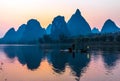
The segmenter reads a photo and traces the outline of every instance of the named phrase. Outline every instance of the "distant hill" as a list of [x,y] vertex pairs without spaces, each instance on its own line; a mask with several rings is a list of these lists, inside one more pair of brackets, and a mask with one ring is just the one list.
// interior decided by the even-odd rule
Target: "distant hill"
[[70,36],[70,34],[68,30],[67,25],[65,21],[63,16],[57,16],[57,18],[56,16],[52,22],[51,31],[51,38],[54,39],[59,39],[60,36],[66,36],[66,37]]
[[1,40],[0,42],[5,43],[12,43],[17,42],[17,40],[16,36],[17,38],[16,34],[17,34],[14,28],[10,28],[12,29],[9,29]]
[[100,33],[98,29],[99,28],[94,27],[92,30],[92,33]]
[[77,9],[75,13],[76,14],[73,14],[71,18],[69,20],[67,24],[68,26],[68,28],[72,36],[86,35],[91,33],[91,29],[89,25],[85,19],[83,18],[79,9]]
[[26,42],[24,43],[31,42],[34,41],[32,42],[39,40],[39,38],[42,38],[46,33],[45,29],[43,29],[38,21],[34,19],[32,19],[28,21],[25,28],[25,31],[24,31],[22,36],[20,42]]
[[[106,20],[100,32],[98,29],[99,28],[93,28],[92,31],[88,22],[87,22],[81,14],[80,10],[78,8],[76,11],[71,17],[68,21],[67,24],[64,17],[65,16],[58,16],[53,19],[52,24],[49,24],[47,28],[46,29],[42,28],[42,27],[39,22],[35,19],[31,19],[26,23],[28,24],[23,24],[19,27],[17,31],[16,32],[14,28],[9,29],[6,33],[3,38],[0,39],[0,43],[8,44],[21,43],[19,44],[26,43],[24,44],[40,43],[38,42],[44,43],[42,42],[47,41],[49,44],[49,42],[53,42],[53,44],[55,40],[57,42],[59,41],[63,41],[63,43],[65,39],[68,38],[67,42],[70,41],[69,39],[73,39],[81,36],[81,37],[84,37],[85,34],[86,38],[88,36],[92,36],[96,35],[96,33],[102,34],[103,36],[102,40],[104,38],[104,33],[113,33],[115,34],[113,35],[117,35],[115,33],[118,33],[120,32],[120,28],[110,19]],[[105,35],[109,35],[110,34],[105,34]],[[71,42],[72,41],[74,40],[71,40]],[[80,35],[84,35],[82,36]],[[99,36],[98,34],[97,36]]]
[[120,31],[120,28],[116,26],[116,25],[112,20],[108,19],[104,24],[102,28],[101,33],[111,33]]
[[26,24],[22,24],[18,29],[16,32],[16,36],[18,43],[20,41],[26,28]]
[[7,33],[5,35],[0,41],[0,43],[11,43],[9,44],[14,43],[37,43],[35,42],[39,40],[39,38],[42,38],[46,33],[45,29],[43,29],[38,21],[34,19],[32,19],[28,21],[27,24],[24,24],[19,27],[17,31],[16,32],[14,28],[9,29]]

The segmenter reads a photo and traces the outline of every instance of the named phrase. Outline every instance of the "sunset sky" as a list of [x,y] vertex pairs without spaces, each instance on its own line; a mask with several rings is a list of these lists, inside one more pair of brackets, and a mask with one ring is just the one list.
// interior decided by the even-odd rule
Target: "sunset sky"
[[42,27],[46,28],[48,24],[49,24],[52,22],[53,18],[59,15],[65,16],[65,17],[66,23],[74,12],[75,14],[76,9],[80,9],[81,12],[84,17],[88,22],[90,24],[91,28],[96,27],[100,29],[105,21],[110,18],[111,19],[119,26],[120,26],[120,0],[0,0],[0,37],[2,37],[9,28],[13,27],[17,30],[20,25],[27,22],[28,20],[33,18],[38,20],[40,23]]

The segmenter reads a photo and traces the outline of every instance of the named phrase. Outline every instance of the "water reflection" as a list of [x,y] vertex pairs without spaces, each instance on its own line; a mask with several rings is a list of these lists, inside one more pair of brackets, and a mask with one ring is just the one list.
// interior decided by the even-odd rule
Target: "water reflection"
[[75,57],[75,59],[71,57],[70,56],[68,61],[70,68],[71,66],[72,72],[72,74],[79,78],[82,74],[83,73],[85,72],[86,68],[87,68],[90,61],[90,58],[86,55],[88,54],[81,54],[77,53]]
[[106,68],[106,69],[110,70],[115,68],[114,67],[117,65],[117,61],[119,61],[120,59],[120,47],[116,46],[112,47],[112,46],[108,47],[102,47],[98,48],[95,50],[93,50],[94,57],[95,59],[99,59],[98,55],[100,54],[102,57],[104,65]]
[[70,54],[62,53],[59,51],[55,51],[57,50],[53,51],[50,53],[50,57],[49,62],[53,67],[53,70],[58,73],[61,73],[65,71],[65,68],[67,64],[69,56],[68,58],[68,55]]
[[103,54],[102,57],[105,64],[105,66],[106,68],[112,70],[110,69],[115,69],[113,68],[117,65],[117,61],[120,59],[120,55],[115,53],[116,52],[112,53],[114,52],[107,52]]
[[69,68],[71,71],[72,76],[75,76],[76,80],[77,81],[79,81],[82,76],[86,73],[90,64],[93,59],[91,58],[95,58],[94,61],[97,61],[97,59],[101,58],[97,55],[100,55],[102,57],[102,61],[106,69],[110,70],[115,68],[114,67],[117,65],[117,62],[120,58],[119,51],[114,48],[115,49],[109,48],[99,48],[95,50],[92,50],[88,53],[83,53],[83,54],[79,52],[75,53],[76,52],[71,53],[67,52],[62,52],[61,53],[60,48],[44,49],[42,49],[38,46],[5,46],[4,49],[4,51],[8,58],[13,59],[17,58],[20,63],[27,66],[29,70],[36,70],[40,67],[41,63],[44,59],[47,59],[48,63],[53,67],[51,68],[54,72],[59,74],[62,75],[66,70],[66,68]]
[[13,58],[17,57],[19,62],[24,65],[27,65],[28,69],[34,70],[38,68],[39,67],[42,60],[42,59],[47,58],[50,65],[52,65],[54,72],[61,74],[62,73],[65,71],[66,66],[69,66],[71,68],[71,72],[74,76],[79,77],[80,77],[82,73],[83,73],[85,69],[83,69],[87,67],[89,62],[90,62],[90,57],[89,59],[87,54],[74,53],[62,52],[58,49],[50,49],[53,51],[48,51],[47,55],[45,56],[44,52],[45,54],[44,50],[39,50],[41,49],[37,46],[19,46],[21,47],[17,46],[8,46],[4,48],[4,51],[6,54],[10,59],[15,59]]
[[65,71],[65,68],[67,64],[71,69],[72,74],[78,78],[82,75],[83,72],[84,74],[85,69],[88,65],[90,61],[90,58],[88,58],[87,54],[83,54],[77,53],[73,56],[74,52],[73,54],[71,53],[63,52],[65,53],[58,51],[53,51],[51,54],[51,58],[49,62],[52,64],[53,68],[54,71],[58,73],[61,73]]
[[14,59],[16,57],[17,57],[19,62],[24,65],[26,64],[28,68],[29,69],[33,70],[37,69],[40,65],[41,61],[43,57],[44,56],[42,51],[36,46],[8,46],[4,48],[4,51],[9,58]]

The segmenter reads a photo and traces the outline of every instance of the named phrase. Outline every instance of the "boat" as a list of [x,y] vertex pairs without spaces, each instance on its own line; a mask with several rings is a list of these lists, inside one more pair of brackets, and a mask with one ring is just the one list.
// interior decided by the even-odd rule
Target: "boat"
[[71,45],[73,46],[67,49],[59,50],[63,52],[67,52],[71,53],[76,52],[85,53],[89,51],[89,46],[79,49],[75,49],[75,45]]

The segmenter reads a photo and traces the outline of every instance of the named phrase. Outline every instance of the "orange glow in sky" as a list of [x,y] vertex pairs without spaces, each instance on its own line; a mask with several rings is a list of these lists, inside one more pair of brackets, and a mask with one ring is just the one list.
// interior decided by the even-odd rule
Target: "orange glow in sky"
[[68,21],[71,16],[71,15],[75,13],[76,9],[80,9],[81,12],[84,17],[88,22],[90,24],[91,28],[96,27],[100,29],[105,21],[110,18],[111,19],[119,26],[120,24],[120,4],[119,6],[120,0],[0,0],[0,37],[4,35],[7,30],[12,27],[14,27],[16,30],[22,24],[27,22],[28,20],[33,18],[38,20],[41,23],[42,27],[46,28],[52,21],[55,16],[60,15],[65,16],[66,22]]

